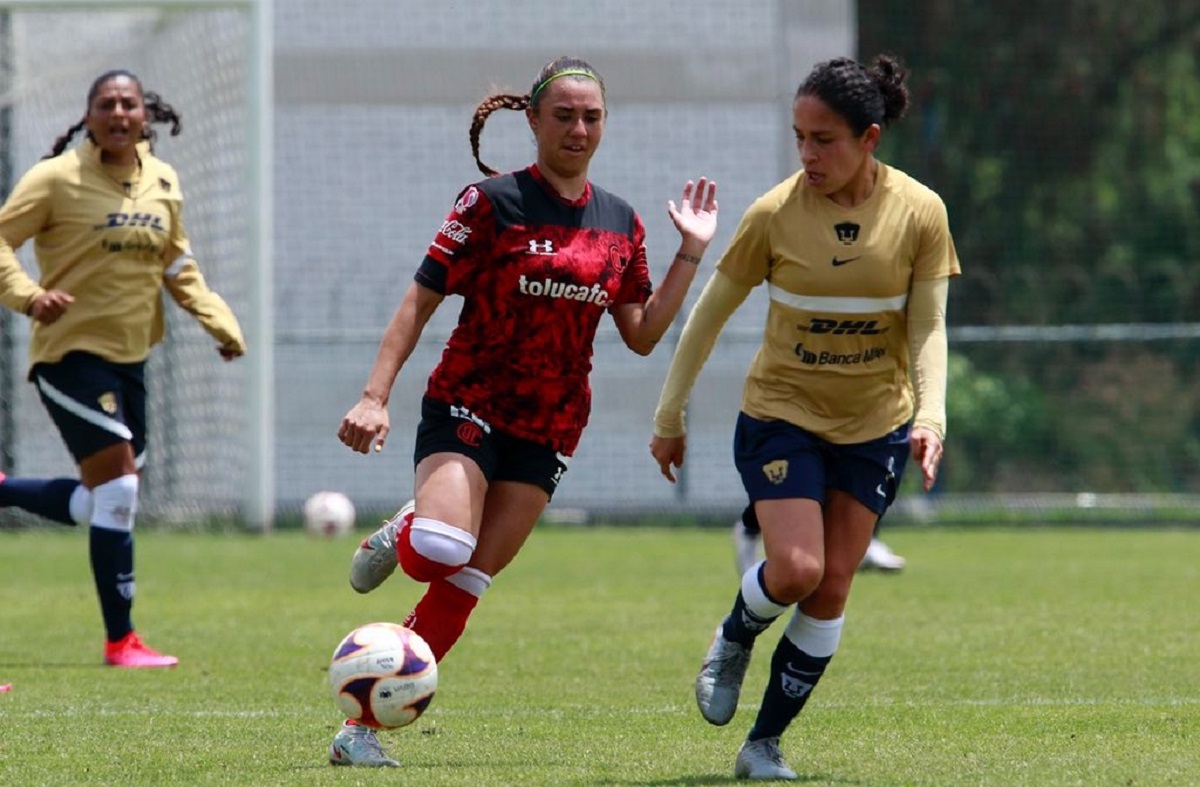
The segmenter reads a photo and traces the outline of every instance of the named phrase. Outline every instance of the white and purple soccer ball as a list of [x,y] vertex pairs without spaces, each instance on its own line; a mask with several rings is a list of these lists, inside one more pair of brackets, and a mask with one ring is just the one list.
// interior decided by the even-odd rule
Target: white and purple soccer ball
[[438,679],[437,663],[428,644],[412,630],[395,623],[375,622],[355,628],[339,643],[332,656],[328,676],[335,703],[347,718],[372,729],[393,729],[410,725],[426,711],[436,691]]

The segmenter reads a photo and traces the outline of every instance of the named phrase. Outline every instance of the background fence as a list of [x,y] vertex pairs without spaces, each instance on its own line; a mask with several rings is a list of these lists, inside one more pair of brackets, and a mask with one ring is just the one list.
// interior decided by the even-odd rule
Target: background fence
[[[952,288],[950,439],[944,478],[933,498],[919,498],[908,483],[896,517],[997,515],[1033,509],[1040,516],[1193,519],[1200,493],[1196,307],[1200,305],[1200,134],[1193,120],[1200,111],[1200,14],[1191,5],[1107,4],[1069,0],[1040,26],[999,1],[974,4],[765,0],[758,2],[462,2],[290,0],[274,5],[274,474],[277,508],[286,515],[318,488],[342,489],[365,511],[394,509],[412,490],[411,448],[421,390],[456,319],[457,301],[446,301],[398,381],[390,406],[394,432],[385,453],[361,458],[336,442],[337,423],[359,394],[382,330],[460,187],[479,178],[466,141],[471,111],[493,89],[525,93],[542,63],[564,53],[584,57],[606,77],[610,116],[591,179],[631,201],[647,224],[652,275],[659,281],[677,241],[664,207],[686,180],[704,174],[720,183],[721,226],[704,267],[711,268],[749,202],[797,168],[789,101],[812,63],[833,56],[895,51],[913,68],[911,116],[886,133],[881,156],[936,188],[947,200],[965,274]],[[184,113],[185,133],[159,149],[181,171],[198,258],[215,286],[243,310],[247,254],[227,240],[241,236],[245,52],[235,12],[170,10],[105,14],[112,24],[144,29],[164,55],[144,57],[115,34],[90,57],[61,51],[69,77],[45,86],[37,79],[46,57],[9,64],[7,160],[18,175],[79,115],[89,80],[106,67],[129,65]],[[689,410],[689,460],[679,486],[664,483],[647,453],[651,416],[672,350],[668,340],[649,359],[630,354],[607,321],[596,342],[593,419],[551,512],[729,517],[744,500],[729,451],[745,369],[758,344],[766,299],[757,291],[729,324],[700,379]],[[154,421],[146,511],[179,520],[238,515],[239,478],[247,474],[245,369],[221,367],[198,328],[176,315],[173,337],[154,357]],[[24,321],[9,319],[11,350],[0,389],[9,417],[0,440],[10,466],[22,473],[70,473],[70,462],[23,379]],[[535,153],[521,114],[494,114],[483,135],[483,160],[502,170],[523,167]],[[10,14],[9,34],[23,41],[32,14]]]

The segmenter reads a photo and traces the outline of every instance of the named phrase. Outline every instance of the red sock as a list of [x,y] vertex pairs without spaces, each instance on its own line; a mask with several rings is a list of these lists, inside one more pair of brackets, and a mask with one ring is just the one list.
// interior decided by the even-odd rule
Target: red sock
[[464,631],[469,617],[480,598],[443,579],[436,579],[430,583],[425,594],[402,624],[413,630],[425,640],[430,647],[436,660],[440,661],[455,644]]

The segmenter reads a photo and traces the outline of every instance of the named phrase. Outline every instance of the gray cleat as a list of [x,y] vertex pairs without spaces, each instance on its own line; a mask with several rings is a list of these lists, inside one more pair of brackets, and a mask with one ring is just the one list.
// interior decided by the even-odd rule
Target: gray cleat
[[751,649],[726,639],[723,635],[723,623],[717,626],[715,634],[695,683],[695,691],[698,706],[702,715],[709,723],[719,726],[727,724],[736,713],[741,687],[751,658]]
[[359,593],[369,593],[378,587],[391,576],[397,567],[396,534],[401,527],[411,522],[415,504],[410,500],[396,514],[362,542],[353,556],[349,575],[350,585]]
[[772,737],[743,743],[736,757],[734,773],[736,779],[765,780],[794,780],[798,778],[796,773],[785,762],[779,747],[779,737]]
[[400,762],[387,756],[382,747],[374,731],[364,726],[343,724],[331,743],[329,749],[329,761],[333,766],[381,767],[398,767]]

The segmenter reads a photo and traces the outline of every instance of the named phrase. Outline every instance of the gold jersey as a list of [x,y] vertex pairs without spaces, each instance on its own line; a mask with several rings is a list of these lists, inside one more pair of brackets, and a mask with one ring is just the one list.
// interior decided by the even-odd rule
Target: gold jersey
[[[119,364],[144,360],[165,332],[162,292],[163,287],[223,347],[244,353],[244,341],[238,321],[224,300],[207,286],[192,256],[182,218],[183,198],[175,169],[152,155],[146,142],[138,146],[140,166],[121,168],[101,163],[99,147],[87,140],[78,147],[35,164],[20,180],[0,211],[0,304],[27,314],[33,300],[48,289],[67,291],[75,300],[58,320],[49,325],[33,322],[29,355],[30,364],[59,361],[68,351],[86,351]],[[13,251],[32,238],[40,276],[37,282],[26,273]]]
[[881,437],[913,418],[914,394],[909,372],[910,359],[906,310],[911,284],[960,274],[944,204],[937,194],[904,173],[879,162],[872,196],[854,208],[843,208],[805,185],[802,171],[773,188],[749,207],[717,269],[737,284],[747,287],[767,284],[769,303],[763,342],[752,363],[743,392],[742,410],[757,419],[787,421],[834,443],[856,443]]

